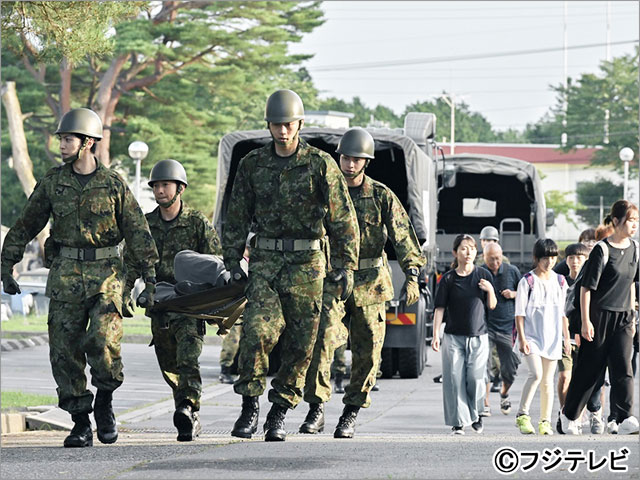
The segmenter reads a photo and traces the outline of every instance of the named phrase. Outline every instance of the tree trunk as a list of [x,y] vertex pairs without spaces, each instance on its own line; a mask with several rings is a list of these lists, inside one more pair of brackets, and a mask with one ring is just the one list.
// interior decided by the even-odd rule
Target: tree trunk
[[[119,99],[120,93],[114,88],[119,75],[128,58],[128,55],[121,55],[112,61],[109,67],[100,80],[98,91],[95,101],[94,109],[100,117],[103,123],[103,139],[97,144],[96,155],[105,166],[110,166],[110,157],[109,153],[110,147],[110,139],[111,133],[110,129],[115,109],[115,105]],[[114,94],[118,99],[113,103]]]
[[69,64],[66,58],[63,58],[60,67],[60,77],[61,81],[60,88],[60,115],[61,117],[71,109],[71,69]]
[[[6,113],[12,150],[13,166],[26,196],[29,197],[33,191],[36,183],[33,173],[33,165],[29,155],[23,123],[23,116],[16,90],[15,82],[5,82],[2,88],[2,101]],[[49,236],[49,228],[48,226],[37,236],[40,247],[40,252],[44,259],[44,240]]]

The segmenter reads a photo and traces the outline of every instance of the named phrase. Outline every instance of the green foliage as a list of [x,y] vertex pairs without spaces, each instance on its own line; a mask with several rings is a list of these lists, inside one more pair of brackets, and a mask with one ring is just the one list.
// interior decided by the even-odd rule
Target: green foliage
[[321,110],[332,110],[344,112],[353,113],[355,117],[350,120],[350,126],[363,126],[361,127],[373,126],[395,128],[402,127],[404,121],[387,107],[381,105],[371,108],[365,105],[359,97],[355,97],[349,102],[333,97],[330,97],[319,101],[317,108]]
[[[577,79],[570,79],[566,89],[561,84],[552,88],[557,92],[557,103],[550,113],[534,125],[528,125],[525,134],[533,143],[560,143],[562,131],[567,133],[566,152],[579,145],[594,146],[600,145],[604,147],[595,154],[594,164],[611,165],[618,169],[622,169],[622,163],[619,159],[619,150],[624,147],[632,147],[636,153],[635,161],[630,164],[632,170],[637,172],[639,116],[639,108],[638,47],[635,54],[622,56],[601,64],[599,74],[583,74]],[[609,142],[605,143],[605,114],[609,110]],[[566,129],[561,125],[564,118],[563,103],[566,94],[568,102]]]
[[[117,70],[113,88],[102,89],[111,95],[108,101],[116,105],[111,122],[110,156],[113,164],[132,170],[133,163],[127,153],[128,144],[134,140],[143,140],[150,145],[149,155],[142,163],[143,177],[156,162],[165,158],[175,158],[183,163],[191,180],[184,199],[209,216],[214,208],[217,145],[226,132],[242,129],[264,128],[264,103],[270,93],[277,88],[293,88],[311,106],[318,95],[307,71],[295,67],[309,56],[289,54],[288,45],[323,23],[319,2],[156,2],[145,10],[146,2],[134,4],[141,13],[132,18],[122,6],[130,2],[85,2],[90,9],[83,12],[96,28],[84,39],[93,42],[102,31],[102,49],[85,50],[86,56],[73,57],[76,62],[71,73],[71,107],[97,107],[99,90],[109,84],[108,74]],[[61,84],[59,60],[53,61],[53,55],[29,51],[16,35],[11,59],[2,57],[3,78],[15,80],[24,113],[34,113],[25,122],[33,164],[41,162],[48,168],[56,156],[47,152],[48,135],[55,129]],[[73,56],[73,45],[82,45],[82,25],[70,24],[78,34],[68,39],[53,36],[58,25],[44,21],[39,32],[54,53]],[[16,2],[5,23],[3,2],[3,30],[41,11],[27,2]],[[5,178],[3,174],[2,210],[11,212],[24,203],[24,196],[5,188]],[[26,69],[19,55],[25,55],[33,65],[40,61],[46,75],[40,80]],[[50,2],[63,7],[61,22],[70,20],[80,5],[76,2]],[[3,135],[3,152],[10,151],[8,137]],[[116,35],[109,37],[104,26],[113,27]],[[45,168],[35,174],[37,179],[43,175]],[[56,150],[57,142],[52,140],[51,150]]]
[[623,194],[623,185],[614,183],[608,180],[598,177],[595,181],[579,183],[576,190],[578,201],[582,207],[577,209],[576,212],[583,222],[591,226],[596,227],[600,222],[599,213],[600,197],[602,197],[603,213],[605,215],[609,212],[611,205],[616,201],[622,198]]
[[[488,120],[479,113],[470,111],[469,106],[464,102],[460,102],[456,101],[455,108],[455,142],[491,142],[495,141],[495,135]],[[444,137],[450,141],[451,115],[451,109],[443,98],[439,98],[434,101],[427,101],[417,102],[407,106],[402,118],[409,112],[426,112],[433,113],[437,116],[436,133],[436,141],[442,142]]]
[[52,63],[59,62],[63,57],[73,64],[84,59],[88,55],[105,55],[113,50],[113,40],[108,33],[114,22],[135,14],[147,2],[97,2],[93,1],[73,2],[42,1],[34,2],[2,2],[2,28],[3,46],[19,54],[29,54],[38,62]]
[[3,410],[12,409],[19,409],[31,406],[53,405],[57,405],[58,401],[57,397],[53,395],[48,395],[36,394],[19,391],[1,391],[1,402]]
[[557,219],[561,214],[565,217],[567,221],[577,228],[578,226],[573,216],[575,210],[581,206],[576,204],[571,200],[567,199],[567,195],[571,193],[557,190],[550,190],[544,192],[546,206],[553,209]]

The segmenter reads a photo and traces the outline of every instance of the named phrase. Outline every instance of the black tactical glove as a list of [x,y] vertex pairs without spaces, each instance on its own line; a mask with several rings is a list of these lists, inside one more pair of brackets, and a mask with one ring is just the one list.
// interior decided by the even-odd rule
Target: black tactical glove
[[231,278],[231,282],[237,282],[249,280],[247,274],[240,264],[238,263],[230,272]]
[[21,293],[21,290],[17,282],[11,274],[6,273],[2,274],[1,278],[3,286],[4,292],[10,295],[13,295]]
[[345,269],[335,269],[327,273],[329,280],[335,283],[342,282],[343,287],[342,290],[341,300],[346,301],[352,293],[354,281],[353,271]]
[[145,288],[140,294],[137,299],[137,305],[142,308],[147,308],[153,306],[153,302],[154,298],[156,281],[154,277],[146,278],[145,284]]

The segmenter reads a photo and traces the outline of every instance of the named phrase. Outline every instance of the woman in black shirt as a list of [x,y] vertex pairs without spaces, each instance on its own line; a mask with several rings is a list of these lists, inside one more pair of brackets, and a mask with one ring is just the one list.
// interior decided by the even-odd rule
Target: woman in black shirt
[[443,321],[445,309],[447,314],[442,344],[443,382],[443,400],[446,425],[451,425],[453,434],[464,434],[464,426],[470,425],[479,434],[483,429],[482,420],[478,410],[484,404],[485,386],[484,378],[489,352],[486,319],[486,308],[494,309],[497,303],[490,272],[483,268],[474,266],[474,261],[477,254],[476,242],[470,235],[462,234],[456,237],[453,244],[454,268],[445,274],[439,282],[435,298],[434,331],[432,347],[437,353],[440,349],[439,329]]
[[633,395],[633,376],[631,362],[635,329],[633,311],[635,303],[634,281],[638,275],[638,258],[637,243],[630,238],[636,234],[638,227],[638,207],[625,200],[619,200],[612,205],[611,213],[605,218],[605,224],[611,223],[614,228],[612,235],[597,244],[593,249],[586,264],[580,291],[581,321],[581,342],[561,418],[562,433],[579,434],[577,421],[603,370],[608,366],[611,386],[611,410],[617,412],[618,433],[638,434],[638,420],[632,415]]

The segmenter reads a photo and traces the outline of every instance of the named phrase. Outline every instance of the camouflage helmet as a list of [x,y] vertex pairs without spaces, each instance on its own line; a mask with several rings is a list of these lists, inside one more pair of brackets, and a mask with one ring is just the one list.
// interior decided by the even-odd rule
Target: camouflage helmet
[[103,126],[99,116],[92,110],[85,108],[77,108],[66,113],[61,119],[55,134],[61,134],[65,133],[81,135],[98,139],[102,139]]
[[150,173],[148,184],[152,188],[155,181],[175,181],[188,186],[186,171],[180,162],[172,159],[160,160],[155,164]]
[[283,89],[275,92],[268,98],[265,110],[265,121],[273,123],[286,123],[299,120],[304,119],[304,107],[301,99],[298,94],[291,90]]
[[500,240],[498,231],[495,227],[491,226],[486,226],[481,230],[480,235],[480,239],[483,240],[492,240],[498,242]]
[[370,159],[374,159],[375,149],[375,143],[371,134],[364,129],[359,127],[355,127],[347,130],[340,140],[337,147],[336,152],[350,157]]

